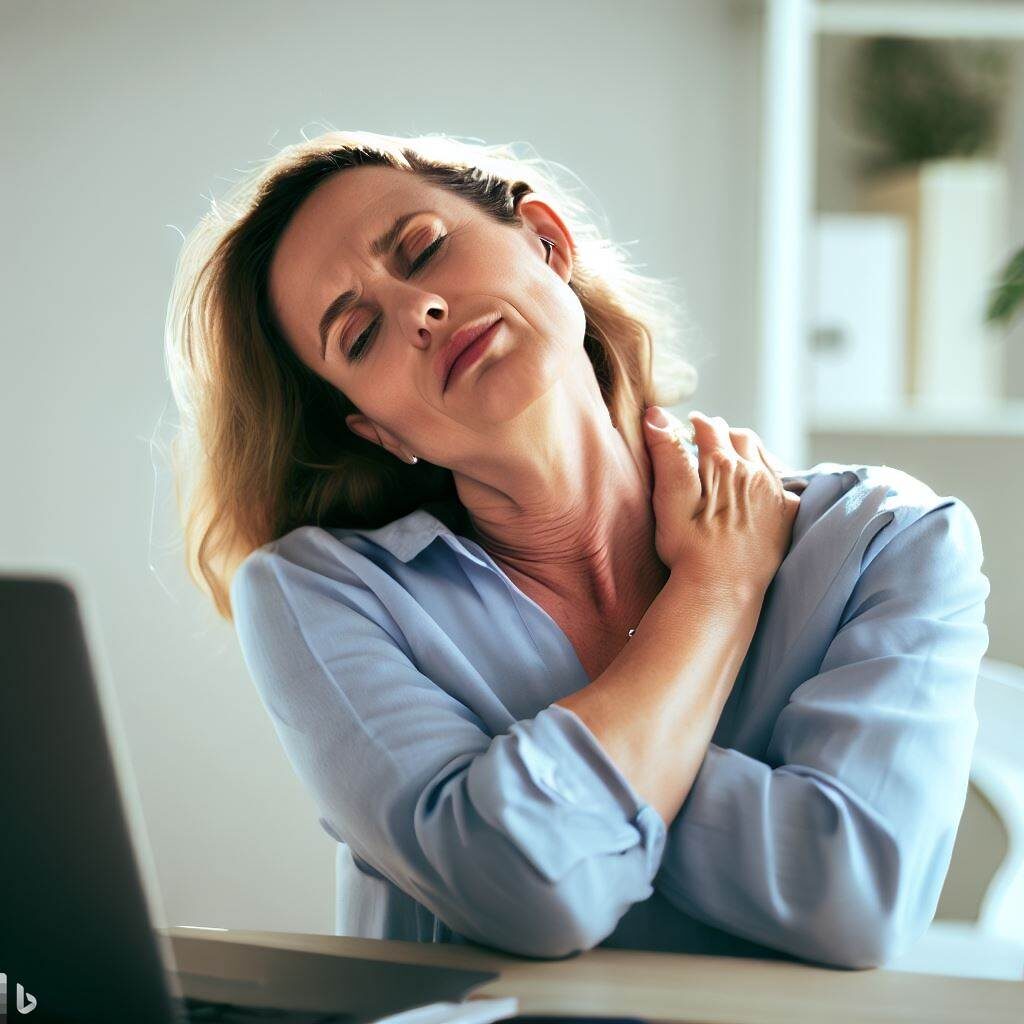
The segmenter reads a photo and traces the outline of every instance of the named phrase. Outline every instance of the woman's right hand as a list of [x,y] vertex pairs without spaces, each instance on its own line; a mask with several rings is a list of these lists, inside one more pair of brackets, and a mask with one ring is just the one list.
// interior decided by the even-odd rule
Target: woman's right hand
[[682,439],[688,428],[666,409],[667,426],[652,425],[649,418],[659,407],[652,407],[644,418],[644,434],[653,474],[652,504],[656,522],[656,551],[667,568],[697,583],[733,591],[752,584],[762,595],[770,584],[789,549],[800,497],[783,487],[775,463],[767,453],[756,433],[746,428],[730,428],[723,418],[691,413],[698,456],[693,456]]

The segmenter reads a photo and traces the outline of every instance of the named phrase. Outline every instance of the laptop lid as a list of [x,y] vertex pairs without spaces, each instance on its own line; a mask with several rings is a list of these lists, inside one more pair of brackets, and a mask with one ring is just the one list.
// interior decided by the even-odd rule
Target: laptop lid
[[89,1021],[134,1020],[162,1024],[175,1020],[163,956],[167,955],[152,928],[147,897],[136,861],[105,725],[105,716],[86,644],[81,607],[72,586],[64,579],[42,576],[0,576],[0,780],[0,817],[4,835],[0,847],[0,973],[5,974],[10,1017],[14,1020],[19,985],[39,1006],[30,1019]]

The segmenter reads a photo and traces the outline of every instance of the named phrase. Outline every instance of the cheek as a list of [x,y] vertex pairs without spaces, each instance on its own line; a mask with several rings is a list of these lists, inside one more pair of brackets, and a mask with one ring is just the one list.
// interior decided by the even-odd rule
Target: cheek
[[397,410],[408,409],[417,399],[410,382],[404,380],[402,374],[409,372],[387,364],[386,360],[381,359],[374,367],[359,383],[345,390],[349,397],[366,415],[382,423],[386,424],[403,417],[396,415]]
[[363,414],[415,447],[418,438],[429,437],[437,430],[438,424],[431,395],[423,393],[408,364],[402,365],[396,360],[390,363],[383,356],[358,382],[341,389]]
[[579,300],[566,283],[524,244],[505,251],[494,278],[499,295],[517,311],[529,329],[542,337],[582,343],[585,331],[585,315]]
[[571,288],[545,265],[543,274],[532,275],[526,283],[524,291],[525,298],[520,312],[523,317],[537,333],[553,342],[561,342],[571,347],[582,346],[586,325],[585,313],[579,300]]

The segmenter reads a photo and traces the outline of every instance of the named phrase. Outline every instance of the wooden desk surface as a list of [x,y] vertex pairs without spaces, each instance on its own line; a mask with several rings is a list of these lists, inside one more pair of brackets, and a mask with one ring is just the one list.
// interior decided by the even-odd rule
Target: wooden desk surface
[[642,1017],[653,1021],[746,1024],[867,1024],[871,1022],[966,1022],[1020,1024],[1024,1019],[1024,982],[927,975],[876,969],[859,971],[835,970],[790,962],[597,948],[562,961],[531,960],[477,946],[407,942],[307,934],[174,927],[160,930],[171,938],[196,939],[421,964],[499,971],[501,978],[474,989],[473,996],[518,996],[521,1014],[552,1013]]

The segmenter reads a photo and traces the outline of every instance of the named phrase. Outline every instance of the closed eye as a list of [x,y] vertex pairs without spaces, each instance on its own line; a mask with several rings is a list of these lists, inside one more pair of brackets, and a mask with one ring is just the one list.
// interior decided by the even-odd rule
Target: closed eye
[[448,236],[447,234],[442,234],[433,242],[425,248],[410,267],[410,275],[417,272],[427,263],[446,240]]
[[[346,358],[351,362],[356,362],[364,356],[370,347],[378,332],[380,322],[382,318],[378,316],[356,340],[350,348]],[[442,234],[436,240],[426,247],[411,265],[408,272],[410,277],[419,271],[433,256],[448,238],[448,234]]]

